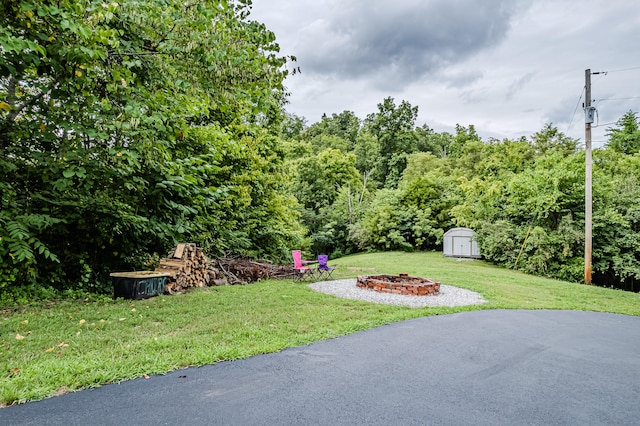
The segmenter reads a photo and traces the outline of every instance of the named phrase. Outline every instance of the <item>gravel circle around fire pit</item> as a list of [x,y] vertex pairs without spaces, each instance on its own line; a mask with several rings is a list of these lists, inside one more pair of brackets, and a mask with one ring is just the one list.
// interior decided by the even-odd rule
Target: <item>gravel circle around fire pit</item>
[[478,305],[486,302],[480,294],[472,291],[452,286],[440,284],[440,295],[420,296],[415,296],[394,294],[378,292],[374,290],[363,289],[356,286],[356,279],[345,279],[320,282],[309,284],[309,287],[316,291],[333,295],[343,298],[361,300],[376,303],[407,306],[416,308],[425,307],[430,307]]

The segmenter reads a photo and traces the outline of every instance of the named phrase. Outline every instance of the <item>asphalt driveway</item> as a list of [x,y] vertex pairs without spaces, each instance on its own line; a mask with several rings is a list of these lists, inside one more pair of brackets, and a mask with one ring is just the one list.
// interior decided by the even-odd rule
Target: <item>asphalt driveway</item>
[[0,425],[409,425],[556,425],[635,425],[640,424],[640,317],[577,311],[536,311],[495,310],[470,312],[409,320],[330,340],[248,359],[177,371],[164,375],[105,386],[0,410]]

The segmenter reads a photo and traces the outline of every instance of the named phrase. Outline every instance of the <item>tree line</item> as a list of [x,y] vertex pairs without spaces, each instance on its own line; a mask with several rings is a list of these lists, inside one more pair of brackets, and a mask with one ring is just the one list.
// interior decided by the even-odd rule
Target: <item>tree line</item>
[[[426,125],[416,126],[418,108],[405,101],[396,104],[393,98],[387,98],[377,105],[377,111],[360,120],[350,111],[325,116],[318,122],[307,126],[304,118],[291,115],[283,122],[281,134],[287,149],[287,166],[291,169],[289,189],[299,202],[302,222],[309,231],[308,245],[311,252],[332,252],[335,256],[367,250],[441,250],[444,232],[453,227],[462,226],[475,229],[484,259],[499,265],[538,275],[578,282],[582,281],[584,269],[584,201],[585,157],[578,140],[568,137],[550,123],[532,135],[514,140],[480,139],[473,126],[456,125],[455,133],[435,132]],[[629,111],[607,132],[608,142],[604,148],[594,150],[593,205],[593,267],[594,283],[637,291],[640,266],[640,132],[636,113]]]
[[[5,0],[0,5],[0,303],[46,297],[62,291],[110,291],[109,271],[148,268],[178,242],[196,242],[211,255],[234,254],[288,263],[292,247],[335,256],[367,250],[440,250],[444,232],[455,225],[475,228],[486,260],[530,273],[578,281],[582,274],[584,155],[576,140],[567,137],[550,123],[533,135],[515,140],[481,140],[473,125],[457,126],[453,134],[415,125],[419,108],[387,97],[377,107],[377,111],[361,119],[351,112],[334,113],[308,126],[304,118],[286,113],[288,65],[296,58],[281,55],[273,33],[250,17],[250,0],[132,0],[120,3],[91,0]],[[594,152],[594,282],[634,290],[639,271],[639,137],[637,115],[630,111],[610,130],[608,146]]]

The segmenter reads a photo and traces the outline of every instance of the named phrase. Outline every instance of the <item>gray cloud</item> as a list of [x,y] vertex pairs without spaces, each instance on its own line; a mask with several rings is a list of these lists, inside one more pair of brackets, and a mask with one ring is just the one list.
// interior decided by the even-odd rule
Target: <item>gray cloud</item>
[[471,90],[466,90],[460,93],[460,97],[465,103],[472,104],[476,104],[484,102],[490,94],[488,89],[485,87]]
[[566,97],[548,105],[549,109],[542,114],[543,118],[545,122],[554,124],[561,131],[567,134],[572,130],[584,129],[584,112],[582,106],[584,101],[584,97],[580,98],[580,102],[578,97],[579,93],[576,93],[576,98]]
[[529,72],[512,82],[508,89],[506,96],[505,97],[507,101],[513,99],[514,95],[518,92],[523,89],[524,86],[532,79],[536,72]]
[[388,95],[420,107],[418,124],[426,123],[438,131],[450,131],[456,123],[474,124],[481,137],[516,138],[539,130],[549,121],[568,135],[580,139],[584,138],[584,118],[581,105],[571,119],[584,82],[584,70],[611,71],[608,75],[593,75],[592,97],[597,101],[600,127],[593,127],[594,147],[604,143],[607,123],[616,121],[628,110],[640,111],[640,70],[634,53],[640,34],[640,2],[625,0],[585,0],[580,2],[564,0],[278,0],[253,0],[255,17],[275,32],[285,54],[296,54],[302,72],[286,80],[291,92],[289,110],[314,121],[319,120],[322,114],[350,110],[363,117],[376,110],[375,105]]
[[514,15],[527,7],[530,1],[492,0],[480,2],[469,0],[400,1],[388,2],[365,0],[355,0],[348,2],[335,2],[336,15],[325,21],[317,21],[305,31],[309,40],[302,44],[307,47],[305,52],[299,55],[304,72],[335,76],[340,78],[357,79],[363,77],[373,77],[379,86],[401,87],[449,64],[460,62],[477,53],[500,43],[507,35]]
[[483,71],[477,70],[466,70],[462,72],[446,72],[441,75],[439,79],[445,84],[447,88],[463,88],[468,86],[482,79],[484,75]]

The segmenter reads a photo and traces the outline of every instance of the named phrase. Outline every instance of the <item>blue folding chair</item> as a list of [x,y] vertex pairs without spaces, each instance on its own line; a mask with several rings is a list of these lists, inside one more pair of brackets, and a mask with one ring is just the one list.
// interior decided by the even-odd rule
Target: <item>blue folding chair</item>
[[332,279],[332,272],[336,269],[337,265],[328,266],[328,255],[320,254],[318,257],[318,266],[316,270],[317,278],[320,279],[326,279],[324,280]]

